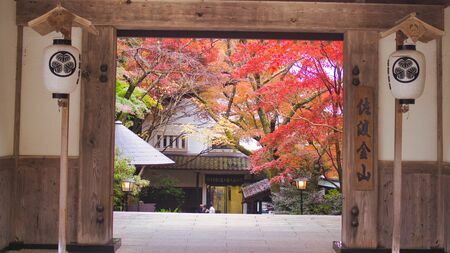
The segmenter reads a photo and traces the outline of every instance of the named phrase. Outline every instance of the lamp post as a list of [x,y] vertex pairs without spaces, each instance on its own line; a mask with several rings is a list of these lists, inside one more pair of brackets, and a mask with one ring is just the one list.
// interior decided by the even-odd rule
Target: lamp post
[[133,189],[135,185],[135,181],[132,179],[126,179],[121,181],[121,186],[122,192],[126,193],[125,194],[125,198],[124,203],[125,201],[124,210],[127,211],[128,211],[128,195]]
[[[393,194],[393,210],[392,253],[399,253],[400,249],[402,217],[402,208],[401,204],[402,194],[402,142],[403,114],[409,110],[409,104],[415,104],[415,99],[419,98],[424,90],[425,80],[425,68],[426,64],[424,55],[416,50],[415,44],[418,40],[423,43],[438,39],[444,35],[444,31],[430,25],[416,17],[416,13],[413,13],[398,21],[395,26],[380,34],[382,38],[394,33],[396,34],[396,41],[397,51],[393,52],[389,57],[388,64],[388,81],[391,92],[395,100],[395,122],[394,145]],[[404,44],[407,39],[411,39],[414,44],[406,45]]]
[[299,178],[295,180],[295,182],[296,188],[300,190],[301,193],[300,197],[301,195],[300,203],[301,201],[301,215],[303,215],[303,191],[306,189],[307,185],[307,179],[305,178]]
[[69,121],[69,94],[73,92],[78,86],[80,75],[80,54],[79,50],[71,45],[71,34],[72,26],[80,26],[89,32],[98,35],[98,32],[89,20],[85,19],[70,12],[59,4],[55,8],[44,14],[28,22],[28,26],[33,29],[41,35],[44,36],[54,31],[62,34],[64,38],[54,40],[52,45],[45,47],[42,67],[43,75],[43,82],[48,91],[52,93],[52,97],[57,100],[58,106],[61,112],[61,130],[60,173],[59,207],[58,218],[58,253],[66,253],[67,198],[68,174],[68,143]]
[[66,253],[66,234],[67,212],[68,163],[68,143],[69,121],[69,94],[75,90],[79,82],[79,64],[80,54],[79,50],[71,45],[70,35],[66,34],[63,39],[55,39],[52,45],[48,46],[44,51],[43,66],[43,77],[45,86],[48,91],[52,93],[52,97],[57,100],[58,106],[61,112],[61,134],[60,167],[59,209],[58,220],[58,253]]

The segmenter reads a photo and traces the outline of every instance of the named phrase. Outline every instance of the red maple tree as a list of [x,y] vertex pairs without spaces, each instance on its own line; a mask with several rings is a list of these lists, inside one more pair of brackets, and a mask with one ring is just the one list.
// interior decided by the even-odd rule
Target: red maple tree
[[[224,58],[219,63],[221,67],[228,75],[228,79],[218,86],[209,87],[196,97],[202,106],[217,123],[223,126],[224,142],[250,156],[253,173],[266,172],[274,183],[286,179],[291,180],[298,176],[309,176],[315,180],[320,175],[333,183],[333,179],[339,178],[342,170],[342,120],[343,108],[342,43],[334,41],[252,40],[224,41]],[[259,149],[249,149],[244,140],[256,142]]]
[[[128,82],[130,93],[134,87],[142,87],[146,93],[158,101],[165,101],[164,107],[168,107],[173,98],[189,99],[196,104],[198,108],[216,122],[217,129],[222,135],[217,140],[221,144],[231,146],[250,157],[252,173],[264,172],[276,183],[284,179],[291,180],[298,176],[309,176],[313,179],[321,175],[329,180],[340,177],[342,170],[342,121],[343,107],[342,42],[332,41],[256,40],[194,39],[128,39],[119,43],[119,64],[124,67],[120,77]],[[151,109],[148,115],[154,116],[158,111]]]
[[[166,126],[180,117],[188,116],[196,111],[183,111],[184,106],[183,101],[193,92],[206,85],[214,84],[219,82],[218,75],[208,70],[208,64],[216,60],[218,51],[215,47],[212,40],[155,38],[120,38],[118,42],[118,69],[117,73],[118,85],[126,85],[126,91],[120,97],[129,100],[135,99],[146,102],[145,115],[139,118],[129,108],[119,111],[118,118],[124,121],[129,121],[127,125],[146,139],[152,138],[156,129]],[[145,130],[141,127],[146,123]]]

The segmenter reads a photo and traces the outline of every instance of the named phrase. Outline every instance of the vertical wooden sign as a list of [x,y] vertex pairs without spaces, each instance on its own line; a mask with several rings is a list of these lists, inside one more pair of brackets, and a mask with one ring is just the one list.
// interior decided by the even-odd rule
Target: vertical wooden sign
[[354,167],[352,173],[353,182],[355,190],[364,191],[369,191],[374,189],[374,149],[373,145],[374,131],[374,89],[369,86],[359,86],[355,88],[355,96],[353,102],[353,115],[354,117],[352,131],[354,131],[354,138],[353,142],[355,146],[354,153]]

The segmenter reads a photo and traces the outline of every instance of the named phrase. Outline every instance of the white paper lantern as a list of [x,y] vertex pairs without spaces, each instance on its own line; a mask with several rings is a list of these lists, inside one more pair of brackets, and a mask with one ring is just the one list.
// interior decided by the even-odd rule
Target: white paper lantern
[[80,53],[78,49],[72,46],[70,40],[62,39],[55,39],[52,45],[44,49],[44,83],[47,89],[52,93],[55,98],[65,97],[76,89],[78,82],[79,84],[80,70]]
[[399,99],[401,104],[414,104],[416,98],[420,97],[423,92],[425,83],[426,64],[424,55],[421,52],[417,51],[415,45],[405,45],[403,46],[399,46],[396,51],[391,54],[388,61],[388,76],[389,84],[392,94],[395,98]]

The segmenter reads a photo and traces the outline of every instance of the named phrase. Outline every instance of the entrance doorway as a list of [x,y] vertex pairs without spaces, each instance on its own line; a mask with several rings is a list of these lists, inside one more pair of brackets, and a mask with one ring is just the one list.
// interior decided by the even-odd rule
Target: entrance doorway
[[242,202],[243,202],[240,186],[208,186],[207,190],[208,194],[208,203],[214,207],[216,213],[233,213],[237,214],[238,213],[243,214]]
[[[343,81],[342,36],[338,34],[249,33],[162,32],[158,31],[119,31],[118,79],[116,88],[123,89],[118,95],[120,119],[132,130],[174,161],[174,165],[146,166],[144,171],[137,172],[142,178],[150,181],[150,187],[156,187],[151,192],[156,193],[158,188],[165,193],[178,189],[182,192],[179,205],[169,209],[158,208],[159,203],[154,203],[156,212],[193,212],[192,207],[204,205],[218,214],[269,213],[268,220],[274,219],[279,214],[300,214],[300,192],[292,184],[297,177],[304,176],[309,178],[305,201],[305,215],[341,214],[341,203],[334,212],[327,206],[329,201],[340,201],[340,191],[342,160]],[[130,103],[139,98],[147,108],[139,112],[149,114],[138,118],[136,112],[127,108],[128,99]],[[243,67],[250,59],[259,57],[258,53],[265,54],[261,61],[267,60],[272,67],[256,62],[253,71]],[[178,94],[172,90],[169,96],[164,97],[164,89],[186,84],[194,85]],[[170,219],[193,219],[206,222],[209,216],[186,216],[174,214]],[[194,189],[195,197],[201,191],[201,198],[187,196],[184,189]],[[171,185],[162,186],[156,182],[162,179],[171,181]],[[137,96],[125,98],[131,88],[137,92]],[[324,128],[325,139],[318,138],[319,128]],[[318,131],[307,139],[302,139],[309,131]],[[172,113],[175,120],[161,120]],[[155,119],[159,122],[164,121],[166,125],[154,126]],[[335,47],[332,56],[326,54],[330,47]],[[179,111],[164,112],[164,108],[175,108]],[[247,187],[249,193],[246,197],[243,193],[243,187]],[[302,40],[322,38],[323,42]],[[200,142],[196,141],[205,133],[209,134]],[[258,152],[268,147],[264,157]],[[191,210],[183,210],[187,200]],[[267,169],[252,170],[263,165]],[[208,107],[207,102],[214,103],[215,107]],[[319,116],[314,119],[310,117],[315,113]],[[164,217],[156,215],[151,217],[157,219]],[[221,226],[216,226],[213,230],[221,230]],[[294,51],[298,54],[289,55],[289,51]],[[232,68],[240,68],[241,74]],[[275,186],[270,188],[269,179]],[[323,59],[314,60],[322,54]],[[329,216],[336,218],[340,222],[340,216]],[[284,53],[290,56],[283,60]],[[313,62],[320,65],[306,65]],[[136,201],[142,200],[137,194]],[[331,246],[332,240],[326,243]],[[224,107],[223,112],[217,110]]]

